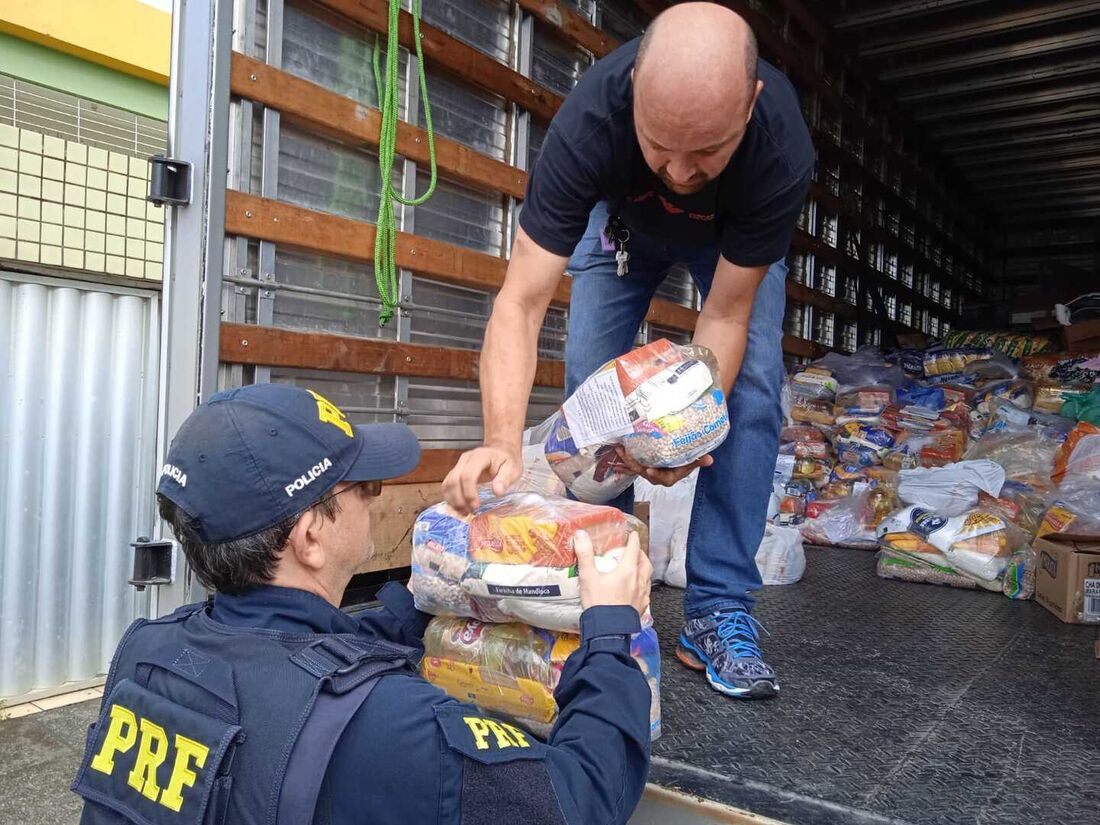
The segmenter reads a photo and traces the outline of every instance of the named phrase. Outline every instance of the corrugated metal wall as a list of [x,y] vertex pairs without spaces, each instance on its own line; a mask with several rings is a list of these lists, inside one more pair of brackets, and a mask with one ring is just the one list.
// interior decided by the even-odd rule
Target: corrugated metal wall
[[127,584],[132,558],[128,543],[151,532],[157,390],[158,296],[151,292],[76,283],[0,271],[0,699],[103,674],[122,630],[146,601]]

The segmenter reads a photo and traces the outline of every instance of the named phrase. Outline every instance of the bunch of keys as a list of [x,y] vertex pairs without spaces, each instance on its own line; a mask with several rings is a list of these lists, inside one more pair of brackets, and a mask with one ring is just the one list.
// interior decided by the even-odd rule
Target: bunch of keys
[[618,216],[610,216],[603,233],[604,237],[605,248],[614,249],[616,264],[616,275],[621,278],[627,275],[630,255],[626,248],[626,244],[630,237],[630,231]]

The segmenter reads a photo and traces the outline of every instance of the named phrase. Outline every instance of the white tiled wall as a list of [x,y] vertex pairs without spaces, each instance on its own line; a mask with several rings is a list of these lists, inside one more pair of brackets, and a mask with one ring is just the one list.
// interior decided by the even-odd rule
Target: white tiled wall
[[146,202],[149,172],[147,160],[9,126],[0,123],[0,258],[155,280],[162,278],[163,211]]

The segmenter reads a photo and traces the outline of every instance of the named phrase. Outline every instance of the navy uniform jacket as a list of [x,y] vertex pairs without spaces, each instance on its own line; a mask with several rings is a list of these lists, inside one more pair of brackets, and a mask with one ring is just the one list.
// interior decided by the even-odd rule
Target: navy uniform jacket
[[[631,816],[644,788],[649,763],[649,685],[628,652],[630,635],[641,630],[637,611],[627,606],[604,606],[587,609],[581,618],[581,648],[569,658],[555,695],[561,712],[547,744],[512,727],[486,724],[487,715],[471,705],[460,703],[415,674],[385,675],[338,742],[322,790],[315,821],[341,825],[365,823],[483,825],[519,822],[541,825],[624,823]],[[229,625],[303,633],[355,633],[366,639],[386,640],[423,649],[423,631],[431,616],[415,610],[410,592],[393,582],[378,593],[384,607],[352,617],[308,591],[267,586],[242,595],[215,596],[211,618]]]

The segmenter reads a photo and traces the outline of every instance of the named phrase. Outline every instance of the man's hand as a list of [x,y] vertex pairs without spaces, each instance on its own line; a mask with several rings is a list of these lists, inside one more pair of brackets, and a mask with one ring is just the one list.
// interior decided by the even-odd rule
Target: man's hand
[[[573,547],[577,558],[580,583],[580,597],[582,608],[605,605],[631,605],[642,615],[649,606],[652,566],[647,556],[641,550],[637,532],[631,532],[626,547],[622,549],[617,564],[606,572],[600,570],[604,565],[597,562],[589,535],[584,531],[578,531],[573,538]],[[610,551],[617,554],[621,551]]]
[[464,453],[442,483],[442,489],[446,503],[463,515],[473,512],[479,504],[478,485],[491,480],[494,496],[501,496],[520,476],[522,469],[522,457],[519,445],[495,443],[473,449]]
[[632,472],[655,485],[669,487],[691,474],[696,468],[710,466],[714,460],[712,456],[706,455],[689,464],[680,467],[670,468],[653,468],[642,466],[630,457],[622,447],[616,447],[618,453],[624,465]]

